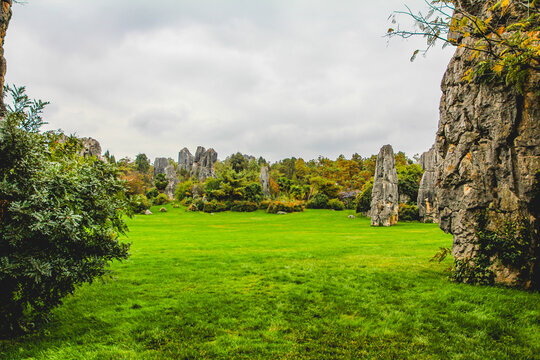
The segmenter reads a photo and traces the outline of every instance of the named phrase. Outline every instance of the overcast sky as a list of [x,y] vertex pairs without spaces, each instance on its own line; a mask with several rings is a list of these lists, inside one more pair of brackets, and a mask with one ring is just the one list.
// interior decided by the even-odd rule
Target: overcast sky
[[214,148],[222,159],[237,151],[263,157],[272,161],[293,156],[309,159],[321,156],[335,158],[342,153],[348,158],[356,152],[363,156],[374,154],[387,142],[410,156],[427,150],[434,141],[437,126],[441,79],[453,51],[436,49],[412,63],[408,61],[414,49],[424,46],[423,40],[409,41],[394,39],[388,44],[384,34],[390,24],[387,19],[393,10],[404,8],[404,2],[416,9],[425,8],[423,0],[354,0],[152,0],[29,0],[25,6],[15,5],[6,40],[5,53],[8,64],[6,82],[26,86],[29,96],[52,102],[44,113],[49,128],[95,138],[118,159],[144,152],[150,157],[162,156],[176,158],[179,150],[186,146],[194,153],[197,145]]

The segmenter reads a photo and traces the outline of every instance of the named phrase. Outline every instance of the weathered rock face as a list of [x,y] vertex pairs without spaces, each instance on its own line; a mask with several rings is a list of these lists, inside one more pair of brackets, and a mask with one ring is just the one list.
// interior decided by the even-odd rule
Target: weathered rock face
[[8,26],[12,13],[11,6],[13,1],[9,0],[3,0],[0,4],[0,119],[5,117],[5,110],[3,100],[3,94],[4,80],[6,72],[6,62],[4,56],[4,41],[6,34]]
[[266,197],[270,197],[269,178],[269,170],[267,166],[263,166],[262,168],[261,166],[260,178],[259,176],[261,186],[263,191],[263,195]]
[[168,183],[164,191],[164,192],[170,200],[174,200],[176,188],[180,181],[177,176],[176,171],[174,165],[170,164],[165,168],[164,173],[169,182]]
[[437,167],[440,161],[440,156],[433,145],[430,150],[422,154],[420,160],[420,165],[424,171],[424,173],[420,182],[417,201],[419,211],[420,221],[427,222],[438,222],[438,208],[436,188],[437,176]]
[[398,188],[398,179],[396,169],[393,149],[390,145],[386,145],[381,148],[377,158],[372,195],[371,209],[370,212],[372,226],[388,226],[395,225],[398,220],[399,201]]
[[216,176],[214,169],[214,165],[217,161],[218,155],[216,151],[211,148],[207,150],[203,147],[199,146],[196,152],[191,172],[192,176],[197,177],[200,181],[204,181],[208,178]]
[[194,161],[194,157],[187,148],[183,148],[179,153],[178,160],[178,164],[179,168],[191,172],[193,165]]
[[155,158],[154,165],[154,176],[161,173],[164,174],[166,174],[166,168],[170,165],[168,159],[163,157],[159,157],[161,158]]
[[[534,214],[527,206],[534,194],[534,175],[540,168],[540,98],[534,92],[525,90],[525,95],[520,95],[512,88],[502,85],[462,82],[470,54],[465,48],[459,48],[451,60],[441,85],[443,93],[440,106],[440,119],[436,142],[436,147],[441,158],[439,169],[437,194],[440,216],[440,228],[454,235],[453,252],[455,260],[473,265],[481,256],[478,235],[480,227],[476,217],[481,209],[488,212],[487,229],[496,231],[503,218],[519,214],[530,223],[534,232],[530,252],[538,254],[538,214]],[[519,284],[525,287],[539,287],[533,280],[540,278],[538,262],[529,261],[524,272],[502,263],[497,257],[491,257],[489,270],[494,273],[496,282],[510,284]],[[540,76],[537,72],[532,74],[530,84],[540,80]],[[467,3],[462,3],[465,10],[476,10],[467,8]]]
[[81,152],[81,156],[88,157],[95,156],[99,159],[103,160],[103,158],[101,154],[102,150],[99,142],[93,138],[89,137],[90,138],[82,138],[81,141],[82,141],[83,149]]

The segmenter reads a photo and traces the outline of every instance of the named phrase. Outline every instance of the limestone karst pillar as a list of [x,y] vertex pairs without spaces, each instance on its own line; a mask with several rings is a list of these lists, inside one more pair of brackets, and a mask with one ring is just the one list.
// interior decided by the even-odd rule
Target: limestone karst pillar
[[433,222],[438,223],[438,209],[436,189],[437,173],[437,168],[439,160],[439,155],[434,146],[432,146],[430,150],[422,154],[420,160],[420,165],[424,171],[424,173],[420,182],[418,193],[417,204],[419,211],[420,221],[425,222]]
[[[522,94],[512,87],[498,82],[461,81],[470,66],[471,53],[465,46],[457,49],[449,64],[441,84],[442,94],[440,106],[440,118],[436,141],[436,147],[441,158],[437,182],[437,194],[441,229],[453,235],[453,255],[456,262],[456,272],[463,270],[467,273],[463,281],[474,281],[472,274],[479,265],[483,266],[482,275],[491,271],[495,282],[537,288],[540,275],[539,266],[538,209],[530,206],[535,196],[535,176],[540,168],[540,98],[533,85],[540,82],[539,70],[531,69],[529,79]],[[516,221],[524,220],[531,231],[530,235],[525,234],[530,245],[528,250],[523,253],[529,257],[524,263],[513,265],[508,262],[504,263],[499,255],[482,250],[480,239],[483,230],[497,232],[507,220]],[[487,6],[482,2],[459,2],[459,10],[469,11],[483,19],[491,16]],[[478,222],[479,215],[488,217],[486,222]],[[506,24],[490,24],[496,28]],[[472,37],[463,42],[475,41]]]
[[391,226],[397,224],[398,220],[399,201],[398,186],[398,179],[395,164],[394,152],[391,145],[386,145],[381,148],[377,158],[375,171],[370,214],[372,226]]

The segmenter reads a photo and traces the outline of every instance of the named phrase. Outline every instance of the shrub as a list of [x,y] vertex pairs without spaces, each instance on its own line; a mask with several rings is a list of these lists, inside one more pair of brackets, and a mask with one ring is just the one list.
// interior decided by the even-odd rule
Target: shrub
[[328,208],[329,199],[328,196],[322,193],[316,193],[310,200],[307,204],[307,208],[314,209],[324,209]]
[[297,212],[302,212],[303,210],[302,204],[298,202],[289,202],[275,201],[270,203],[267,210],[268,213],[273,213],[275,214],[279,212],[284,212],[288,213]]
[[198,210],[199,211],[203,211],[205,203],[205,201],[201,198],[196,198],[195,200],[194,198],[192,205],[195,205]]
[[368,182],[363,186],[362,191],[358,196],[356,200],[357,205],[356,210],[357,213],[365,213],[369,211],[371,207],[373,181],[369,181],[371,182]]
[[231,211],[238,212],[252,212],[257,210],[258,208],[258,204],[254,202],[248,201],[234,201],[233,205],[231,207]]
[[150,204],[146,196],[142,195],[133,195],[130,199],[129,205],[129,209],[132,213],[137,214],[142,213],[146,210],[150,208]]
[[203,210],[205,213],[214,213],[227,211],[228,209],[225,203],[223,202],[219,202],[215,200],[213,200],[209,202],[204,203]]
[[164,191],[167,186],[169,182],[169,180],[167,179],[165,174],[161,173],[160,173],[156,175],[154,182],[155,187],[160,191]]
[[163,205],[169,203],[169,201],[168,197],[164,194],[160,194],[153,200],[153,204],[156,205]]
[[254,202],[259,202],[263,197],[262,186],[258,183],[249,183],[245,188],[245,198],[247,201]]
[[192,197],[192,189],[193,185],[192,181],[188,181],[178,184],[175,192],[175,196],[176,200],[181,202],[183,200],[188,197]]
[[419,211],[417,205],[399,204],[399,220],[402,221],[415,221],[419,220]]
[[189,205],[186,209],[186,211],[195,212],[199,211],[199,210],[195,204],[193,204]]
[[108,274],[107,266],[111,260],[128,258],[129,245],[119,241],[119,236],[127,230],[120,211],[127,206],[124,186],[115,165],[98,160],[94,157],[82,158],[78,156],[81,146],[77,139],[59,134],[43,134],[38,131],[42,122],[39,114],[44,103],[25,100],[23,89],[18,89],[19,106],[15,106],[0,123],[0,334],[7,336],[14,336],[30,329],[38,322],[47,318],[50,311],[59,304],[65,296],[74,292],[77,286]]
[[159,194],[159,193],[156,187],[152,188],[146,193],[146,197],[149,199],[152,199],[158,196]]
[[336,199],[332,199],[328,201],[328,208],[331,209],[335,210],[340,211],[345,209],[345,205],[340,200]]
[[259,203],[259,210],[267,210],[269,206],[272,202],[271,200],[264,200]]

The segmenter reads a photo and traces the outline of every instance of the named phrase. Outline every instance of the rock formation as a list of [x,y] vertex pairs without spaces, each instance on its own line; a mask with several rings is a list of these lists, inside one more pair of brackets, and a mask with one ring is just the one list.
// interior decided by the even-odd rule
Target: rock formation
[[177,186],[180,182],[177,176],[175,166],[169,162],[169,159],[162,157],[155,159],[154,164],[154,176],[161,173],[165,175],[165,176],[168,181],[168,183],[164,191],[164,193],[169,199],[173,200],[175,195],[175,191]]
[[165,168],[164,173],[168,181],[169,181],[164,191],[165,195],[171,200],[174,200],[176,188],[180,181],[177,176],[175,168],[173,164],[170,164]]
[[190,172],[191,176],[195,177],[201,181],[203,181],[210,177],[215,177],[216,175],[214,170],[214,166],[217,161],[218,155],[216,151],[211,148],[207,150],[203,146],[198,146],[194,157],[187,148],[183,148],[179,153],[178,162],[179,168]]
[[440,160],[439,154],[433,145],[429,151],[423,153],[420,158],[420,165],[424,171],[424,173],[420,182],[418,193],[417,203],[419,211],[420,221],[425,222],[434,222],[438,223],[438,207],[436,190],[437,174],[437,167]]
[[97,140],[90,137],[88,138],[82,138],[81,140],[83,147],[82,151],[81,151],[80,155],[86,157],[96,156],[97,158],[102,160],[104,159],[101,154],[102,150],[100,144]]
[[166,168],[170,165],[168,159],[163,157],[159,157],[161,158],[155,158],[154,165],[154,176],[161,173],[164,174],[166,174]]
[[191,171],[191,174],[197,178],[201,181],[203,181],[210,177],[215,177],[214,165],[217,161],[218,154],[215,150],[211,148],[207,150],[203,147],[199,146],[196,151],[193,164]]
[[398,179],[396,169],[393,149],[390,145],[386,145],[381,148],[377,158],[375,171],[370,214],[372,226],[388,226],[395,225],[398,220],[399,199],[398,192]]
[[262,188],[263,194],[266,197],[270,197],[269,178],[269,170],[267,166],[263,166],[262,165],[259,180],[260,178],[260,183]]
[[10,0],[2,0],[0,7],[0,119],[4,118],[5,114],[5,110],[3,100],[3,95],[4,79],[6,72],[6,62],[4,56],[4,42],[8,26],[12,13],[11,9],[12,1]]
[[191,172],[193,165],[194,161],[194,157],[187,148],[184,147],[179,153],[178,158],[178,164],[179,168],[185,170],[189,172]]
[[[492,273],[495,282],[538,288],[539,269],[538,262],[539,257],[538,222],[538,209],[532,211],[529,205],[535,196],[535,174],[540,168],[540,97],[531,90],[531,84],[540,82],[540,74],[533,70],[523,94],[504,84],[469,82],[461,81],[470,64],[470,51],[464,48],[458,48],[448,67],[441,84],[443,94],[440,105],[440,120],[437,134],[436,147],[441,158],[439,169],[437,192],[440,216],[440,227],[445,231],[453,234],[453,255],[456,262],[456,271],[474,271],[485,262],[490,266],[482,268]],[[487,254],[481,243],[481,230],[497,232],[504,221],[510,218],[523,219],[531,229],[525,263],[518,267],[503,262],[499,254]],[[479,9],[478,3],[466,1],[459,5],[465,10],[487,17],[487,9]],[[479,222],[479,214],[482,210],[487,218],[485,223]]]

